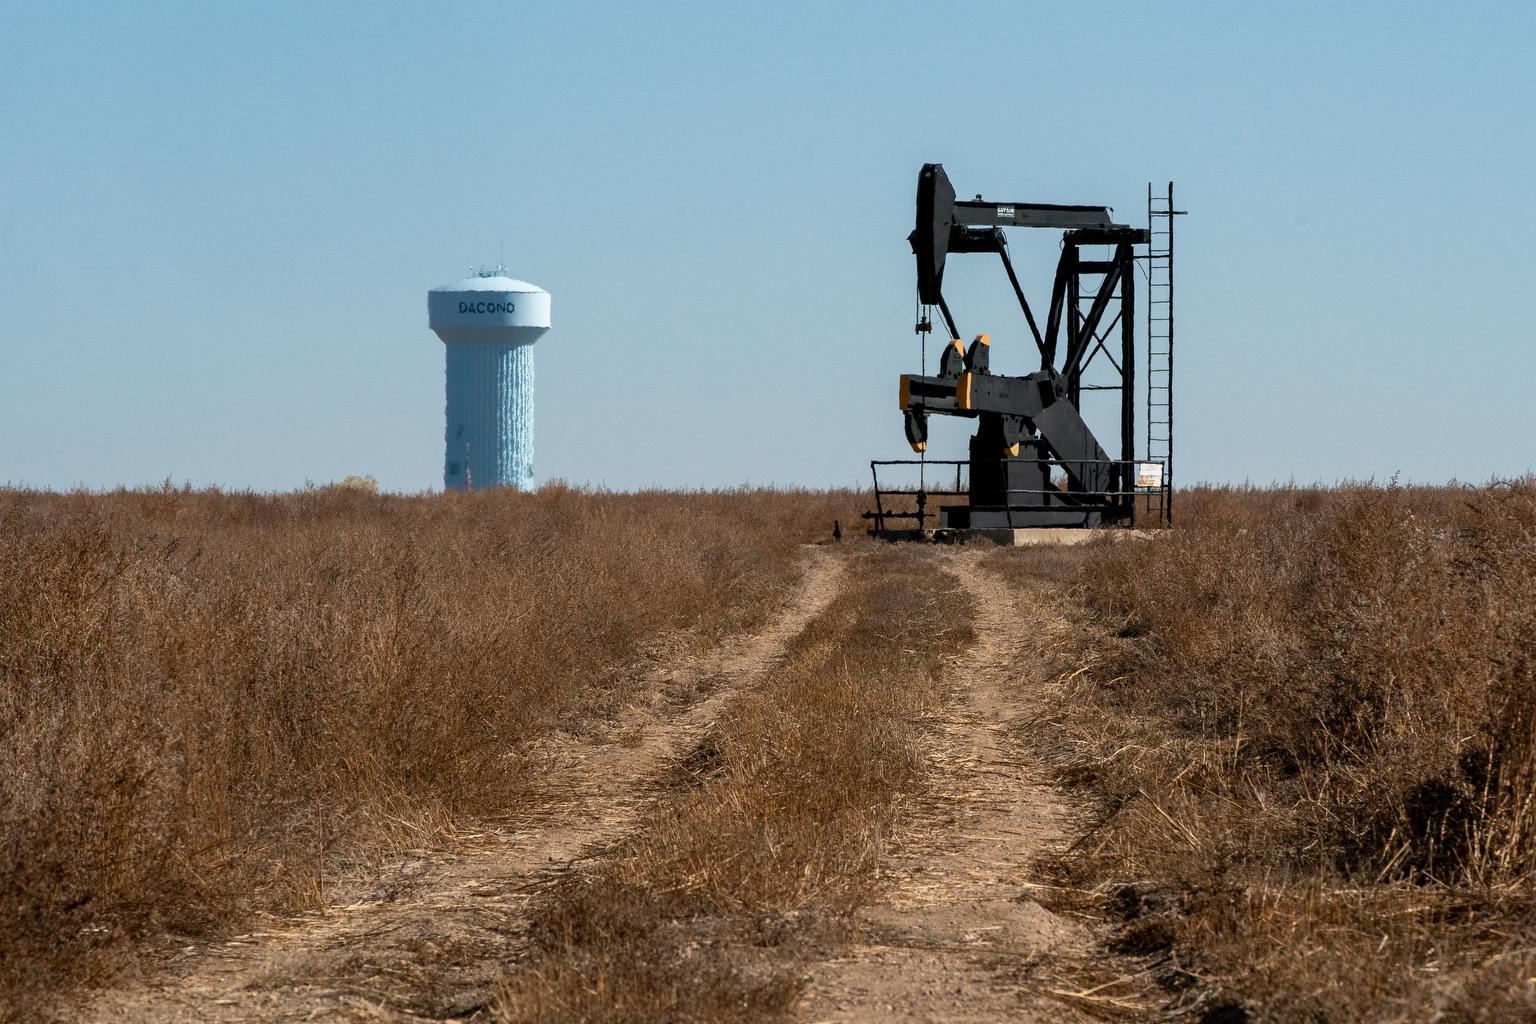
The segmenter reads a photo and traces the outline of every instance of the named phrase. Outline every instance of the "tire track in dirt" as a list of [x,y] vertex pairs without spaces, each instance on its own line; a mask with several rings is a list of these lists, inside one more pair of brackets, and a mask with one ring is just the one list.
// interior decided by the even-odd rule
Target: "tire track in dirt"
[[1072,1009],[1043,993],[1053,958],[1084,956],[1093,940],[1084,924],[1055,915],[1032,899],[1031,865],[1042,857],[1067,848],[1074,816],[1057,791],[1046,782],[1015,735],[1030,716],[1030,687],[1045,680],[1046,666],[1033,678],[1026,669],[1050,613],[1040,602],[1054,600],[1044,587],[1032,595],[1018,593],[981,567],[981,552],[961,550],[934,551],[935,567],[956,575],[975,604],[976,643],[955,662],[949,674],[959,692],[946,708],[931,749],[932,788],[907,814],[883,869],[883,895],[854,915],[860,937],[836,958],[813,966],[799,1018],[811,1022],[964,1022],[1081,1020]]
[[672,688],[694,693],[719,680],[712,695],[671,719],[640,725],[638,743],[573,744],[555,758],[562,796],[531,825],[492,828],[447,851],[417,851],[397,857],[365,897],[309,915],[272,920],[266,926],[220,943],[187,947],[141,984],[98,992],[68,1019],[83,1021],[244,1022],[307,1020],[411,1021],[483,1019],[502,972],[521,944],[531,901],[574,865],[630,834],[672,761],[691,749],[728,703],[777,663],[789,642],[832,601],[841,586],[846,560],[826,549],[816,549],[793,599],[759,632],[734,638],[712,651],[665,666],[655,672]]

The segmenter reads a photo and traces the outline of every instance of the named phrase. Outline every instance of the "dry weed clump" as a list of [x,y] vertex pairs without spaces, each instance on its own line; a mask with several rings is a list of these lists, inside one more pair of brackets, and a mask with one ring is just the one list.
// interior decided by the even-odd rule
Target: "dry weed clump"
[[798,545],[822,537],[855,502],[854,495],[759,491],[610,494],[554,486],[536,492],[386,498],[359,488],[330,488],[277,496],[175,490],[64,495],[0,490],[0,957],[0,1018],[29,1016],[58,985],[89,983],[133,940],[160,933],[216,931],[252,907],[306,906],[323,899],[328,869],[394,840],[420,843],[461,815],[516,815],[534,783],[521,755],[529,742],[555,728],[575,729],[626,699],[624,667],[648,639],[679,631],[703,638],[755,622],[792,582]]
[[1098,619],[1086,641],[1087,666],[1063,678],[1053,712],[1067,742],[1062,775],[1096,788],[1109,816],[1060,867],[1081,886],[1093,888],[1125,915],[1121,951],[1168,959],[1161,978],[1207,1019],[1500,1021],[1536,1016],[1536,570],[1536,480],[1478,488],[1345,487],[1335,490],[1203,490],[1182,498],[1180,527],[1151,543],[1098,546],[1084,554],[1079,594]]
[[918,571],[920,551],[881,548],[868,551],[855,562],[843,593],[792,643],[784,663],[740,702],[686,763],[676,788],[652,815],[643,831],[598,866],[567,881],[536,914],[532,955],[509,979],[499,1007],[505,1021],[745,1021],[783,1019],[800,991],[800,961],[817,935],[830,938],[853,908],[869,897],[899,802],[922,786],[924,770],[919,741],[927,713],[941,701],[940,664],[970,640],[967,600],[942,573]]

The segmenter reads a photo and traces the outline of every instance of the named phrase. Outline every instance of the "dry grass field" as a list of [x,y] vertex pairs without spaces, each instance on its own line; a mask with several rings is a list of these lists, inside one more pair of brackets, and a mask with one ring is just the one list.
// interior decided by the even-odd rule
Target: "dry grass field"
[[126,947],[161,934],[216,934],[254,908],[301,909],[324,905],[329,874],[345,874],[372,853],[425,841],[479,815],[509,816],[540,797],[538,764],[527,756],[531,742],[553,730],[580,731],[611,717],[631,698],[624,669],[647,644],[702,645],[760,620],[794,578],[797,549],[857,505],[849,495],[793,495],[762,491],[617,495],[548,488],[536,493],[393,499],[340,488],[273,497],[177,491],[63,495],[0,491],[0,861],[0,1003],[25,1019],[44,993],[99,978]]
[[619,495],[572,490],[400,499],[340,487],[272,497],[167,490],[70,496],[0,492],[0,1019],[120,1020],[889,1021],[937,1020],[1500,1021],[1535,1017],[1536,483],[1475,488],[1205,489],[1181,495],[1179,528],[1144,542],[1011,550],[869,543],[856,521],[863,494],[753,491]]
[[[1202,490],[1182,498],[1180,528],[1155,543],[1102,546],[1087,552],[995,557],[1021,581],[1038,572],[1072,580],[1079,621],[1038,738],[1060,777],[1100,809],[1100,818],[1054,868],[1083,906],[1109,913],[1120,922],[1109,947],[1132,958],[1146,999],[1205,1021],[1510,1021],[1536,1018],[1536,559],[1536,482],[1491,487],[1434,489],[1357,487],[1334,490]],[[1129,968],[1108,962],[1103,978]]]

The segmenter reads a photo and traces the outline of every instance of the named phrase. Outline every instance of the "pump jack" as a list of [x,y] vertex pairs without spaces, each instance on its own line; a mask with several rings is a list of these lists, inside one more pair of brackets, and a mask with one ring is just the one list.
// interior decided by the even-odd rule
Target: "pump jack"
[[[969,445],[969,502],[940,509],[939,528],[955,530],[1135,523],[1137,476],[1134,448],[1135,310],[1133,272],[1137,246],[1149,243],[1149,230],[1113,223],[1109,207],[956,200],[956,194],[941,164],[924,164],[918,179],[915,228],[908,238],[916,259],[918,297],[925,310],[917,330],[933,330],[927,309],[937,307],[950,338],[934,375],[901,375],[900,396],[907,439],[915,452],[926,452],[929,414],[961,416],[979,421]],[[947,256],[963,253],[998,253],[1040,356],[1040,369],[1023,377],[990,372],[990,338],[982,333],[966,347],[942,291]],[[1049,308],[1042,330],[1015,273],[1004,232],[1007,227],[1059,229],[1064,232]],[[1079,406],[1084,390],[1119,390],[1119,457],[1111,460],[1084,420]],[[1119,374],[1119,385],[1085,385],[1084,371],[1101,351]],[[1109,247],[1109,258],[1084,258],[1083,247]],[[1120,337],[1118,363],[1106,344],[1117,325]],[[868,513],[879,531],[892,513]],[[925,493],[919,492],[919,525]]]

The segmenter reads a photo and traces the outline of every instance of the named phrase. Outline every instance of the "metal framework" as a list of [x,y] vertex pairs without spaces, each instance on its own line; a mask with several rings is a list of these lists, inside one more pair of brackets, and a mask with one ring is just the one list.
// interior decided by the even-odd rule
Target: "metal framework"
[[[938,527],[966,528],[1135,525],[1139,505],[1163,519],[1171,505],[1167,459],[1136,455],[1136,262],[1157,252],[1167,268],[1167,337],[1171,338],[1171,227],[1166,252],[1150,246],[1154,230],[1113,223],[1108,207],[958,200],[941,164],[924,165],[917,181],[916,226],[909,237],[917,266],[920,338],[932,331],[935,307],[950,339],[935,374],[902,375],[901,400],[907,438],[916,453],[927,453],[927,416],[954,415],[977,419],[969,460],[957,465],[955,490],[882,486],[879,467],[931,464],[922,459],[872,461],[877,508],[865,516],[882,532],[888,519],[914,518],[919,529],[926,528],[928,497],[967,497],[938,510]],[[1019,378],[990,373],[990,338],[980,334],[968,347],[943,293],[943,276],[950,253],[997,253],[1040,356],[1040,371]],[[1005,227],[1057,228],[1064,233],[1051,298],[1043,326],[1026,298],[1008,251]],[[1116,391],[1117,458],[1109,456],[1079,412],[1085,391]],[[1171,453],[1171,345],[1151,353],[1149,368],[1165,369],[1160,386],[1167,388],[1166,449]],[[885,496],[915,497],[917,511],[885,509]],[[1102,357],[1097,378],[1111,383],[1089,383],[1084,374]],[[960,464],[970,470],[962,493]],[[1154,430],[1152,398],[1146,428]]]

